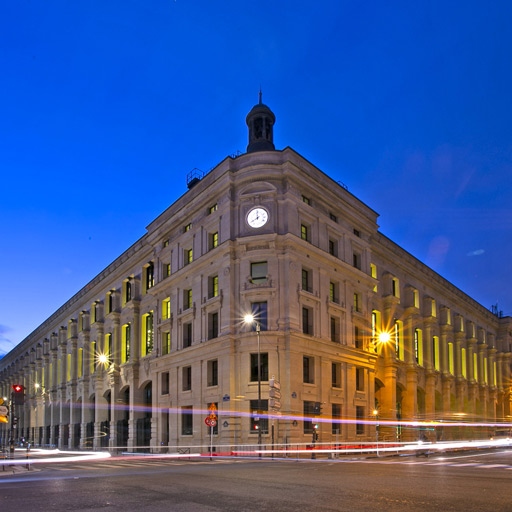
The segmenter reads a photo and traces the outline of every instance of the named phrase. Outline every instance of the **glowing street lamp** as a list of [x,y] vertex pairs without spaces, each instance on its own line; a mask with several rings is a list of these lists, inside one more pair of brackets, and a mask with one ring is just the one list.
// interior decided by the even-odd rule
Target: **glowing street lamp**
[[[261,364],[260,341],[260,324],[258,320],[251,314],[246,314],[244,317],[244,323],[247,325],[254,325],[256,330],[257,338],[257,351],[258,383],[258,400],[257,404],[258,412],[258,444],[261,448],[261,416],[260,418],[261,412]],[[261,450],[259,455],[261,458]]]

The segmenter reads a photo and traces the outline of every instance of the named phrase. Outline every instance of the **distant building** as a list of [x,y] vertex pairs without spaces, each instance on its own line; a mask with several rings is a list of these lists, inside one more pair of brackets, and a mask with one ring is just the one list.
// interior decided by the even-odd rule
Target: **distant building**
[[[200,450],[209,445],[212,428],[214,447],[310,442],[316,424],[321,443],[375,439],[375,419],[381,422],[380,436],[385,439],[417,439],[418,431],[399,422],[433,420],[494,423],[510,420],[510,394],[512,319],[488,311],[378,231],[377,213],[290,148],[275,151],[273,137],[274,113],[260,101],[248,114],[249,141],[246,154],[226,158],[205,175],[190,174],[189,190],[149,225],[146,233],[0,361],[0,393],[9,398],[13,383],[26,386],[25,404],[17,407],[16,436],[32,440],[37,445],[56,445],[60,448],[136,450]],[[463,436],[461,428],[443,431],[445,437]],[[8,438],[8,425],[0,425],[2,443]],[[251,324],[243,320],[248,313],[255,315]],[[204,422],[215,413],[214,427]],[[271,391],[269,382],[280,383]]]

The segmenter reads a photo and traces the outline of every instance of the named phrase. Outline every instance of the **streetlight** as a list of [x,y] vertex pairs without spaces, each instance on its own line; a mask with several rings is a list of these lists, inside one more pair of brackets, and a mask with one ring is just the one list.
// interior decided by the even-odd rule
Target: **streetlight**
[[373,415],[375,419],[376,439],[376,451],[378,457],[379,455],[379,432],[378,415],[379,411],[375,408],[372,412]]
[[254,325],[256,330],[257,338],[257,361],[258,383],[258,400],[257,404],[258,412],[258,444],[260,451],[259,456],[261,459],[261,416],[260,418],[261,412],[261,364],[260,341],[260,324],[258,320],[252,314],[248,314],[244,316],[244,323],[250,325]]

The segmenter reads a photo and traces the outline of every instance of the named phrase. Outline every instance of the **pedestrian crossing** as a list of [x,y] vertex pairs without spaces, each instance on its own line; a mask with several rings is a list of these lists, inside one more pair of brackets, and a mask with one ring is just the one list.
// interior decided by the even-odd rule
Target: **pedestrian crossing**
[[512,470],[512,464],[496,463],[478,461],[462,462],[454,460],[419,460],[415,459],[411,460],[395,459],[386,460],[380,459],[367,459],[359,462],[378,464],[398,464],[412,466],[430,466],[434,467],[439,466],[445,467],[464,468],[493,469],[497,469]]

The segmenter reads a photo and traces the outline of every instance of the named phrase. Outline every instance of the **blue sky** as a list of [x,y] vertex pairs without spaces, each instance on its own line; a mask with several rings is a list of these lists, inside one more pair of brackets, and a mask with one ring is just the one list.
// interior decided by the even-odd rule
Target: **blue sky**
[[511,315],[512,191],[512,30],[512,3],[505,1],[407,1],[195,0],[20,0],[3,4],[0,17],[0,268],[5,270],[0,286],[0,354],[10,350],[144,233],[145,226],[186,191],[186,174],[195,167],[207,172],[227,155],[246,150],[247,140],[245,116],[258,99],[258,90],[276,115],[275,142],[278,149],[291,146],[379,213],[380,231],[488,308],[495,303],[504,314]]

